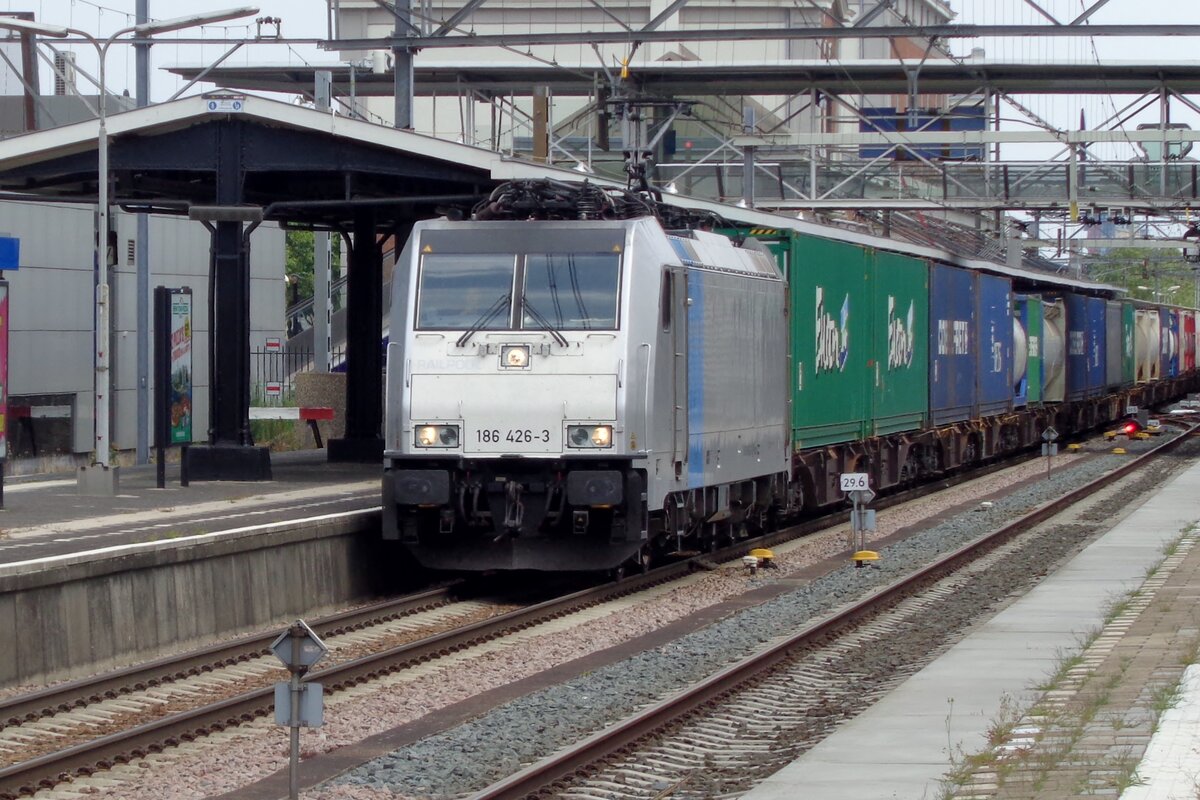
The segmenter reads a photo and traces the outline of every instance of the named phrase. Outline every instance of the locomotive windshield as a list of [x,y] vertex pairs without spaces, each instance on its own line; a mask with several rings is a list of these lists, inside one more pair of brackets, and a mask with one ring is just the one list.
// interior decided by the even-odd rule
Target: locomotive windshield
[[591,330],[616,328],[619,281],[619,257],[614,254],[572,254],[531,254],[526,258],[522,327],[529,329],[542,327],[536,317],[541,316],[559,330]]
[[620,255],[613,253],[579,253],[475,254],[425,254],[421,260],[418,291],[417,329],[516,330],[609,330],[617,328],[620,278]]
[[517,258],[510,254],[428,254],[422,259],[418,300],[418,328],[448,329],[477,327],[486,330],[502,330],[511,327],[511,314],[495,308],[500,297],[511,298]]

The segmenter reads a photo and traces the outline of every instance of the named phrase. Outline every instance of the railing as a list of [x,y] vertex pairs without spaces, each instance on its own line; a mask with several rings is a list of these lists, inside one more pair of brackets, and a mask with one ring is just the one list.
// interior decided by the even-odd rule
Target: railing
[[[289,339],[312,327],[314,323],[314,298],[310,297],[301,300],[288,307],[285,313],[285,328]],[[334,281],[330,285],[330,299],[332,308],[335,313],[345,306],[347,277],[343,276]]]
[[[250,350],[251,380],[251,405],[266,406],[294,405],[296,375],[314,370],[314,352],[308,351],[266,350]],[[335,348],[331,354],[332,367],[337,371],[344,363],[345,354],[343,348]]]
[[[1066,208],[1071,192],[1071,165],[1063,161],[1010,162],[948,161],[935,162],[883,160],[818,161],[816,169],[794,150],[786,153],[763,150],[755,156],[754,205],[768,207],[777,204],[794,207],[827,205],[868,206],[873,202],[908,201],[982,208]],[[1194,203],[1200,196],[1200,163],[1189,161],[1162,163],[1088,161],[1077,164],[1075,197],[1082,206],[1117,207],[1132,205],[1180,205]],[[672,184],[683,195],[736,203],[744,197],[744,167],[740,158],[728,161],[659,163],[655,169],[659,185]]]

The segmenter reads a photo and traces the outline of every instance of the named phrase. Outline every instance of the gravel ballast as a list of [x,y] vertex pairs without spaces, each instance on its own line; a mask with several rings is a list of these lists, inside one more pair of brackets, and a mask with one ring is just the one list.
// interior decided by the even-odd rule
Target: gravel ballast
[[555,687],[519,699],[456,728],[401,749],[351,771],[325,787],[304,795],[312,800],[351,796],[337,793],[340,787],[358,787],[387,793],[376,796],[451,797],[477,789],[600,728],[665,695],[680,690],[767,643],[785,630],[794,630],[814,618],[860,596],[866,590],[895,580],[914,566],[924,564],[1117,467],[1121,456],[1103,455],[1067,469],[1060,468],[1048,477],[984,507],[953,517],[924,532],[889,546],[875,569],[842,568],[785,595],[721,621],[662,648],[649,651]]

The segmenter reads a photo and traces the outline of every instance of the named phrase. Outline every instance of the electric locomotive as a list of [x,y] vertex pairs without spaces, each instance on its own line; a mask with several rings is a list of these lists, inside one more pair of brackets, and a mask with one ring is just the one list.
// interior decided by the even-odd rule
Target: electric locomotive
[[525,569],[581,572],[646,566],[658,550],[702,547],[760,525],[785,499],[788,476],[786,285],[773,256],[753,239],[743,243],[703,230],[669,231],[638,194],[544,181],[503,186],[466,221],[438,220],[417,223],[402,254],[394,281],[387,372],[383,498],[384,537],[399,539],[423,566],[451,570]]

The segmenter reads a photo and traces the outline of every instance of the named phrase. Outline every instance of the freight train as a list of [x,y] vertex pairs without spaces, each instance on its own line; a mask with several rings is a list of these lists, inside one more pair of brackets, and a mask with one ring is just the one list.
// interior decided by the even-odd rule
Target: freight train
[[662,553],[708,549],[773,525],[781,518],[843,502],[839,474],[860,471],[879,491],[914,483],[1037,444],[1048,426],[1067,436],[1121,418],[1130,404],[1152,405],[1196,387],[1196,312],[1118,300],[1100,287],[1043,273],[975,263],[970,268],[881,239],[867,239],[834,230],[740,228],[655,203],[638,194],[546,180],[504,184],[466,220],[420,221],[411,233],[393,280],[385,426],[383,536],[398,540],[422,564],[433,569],[591,571],[644,568]]

